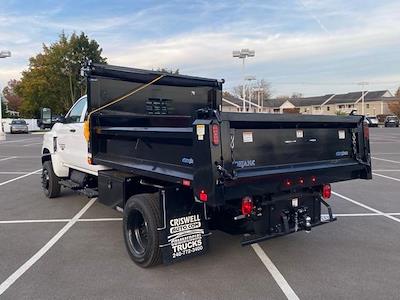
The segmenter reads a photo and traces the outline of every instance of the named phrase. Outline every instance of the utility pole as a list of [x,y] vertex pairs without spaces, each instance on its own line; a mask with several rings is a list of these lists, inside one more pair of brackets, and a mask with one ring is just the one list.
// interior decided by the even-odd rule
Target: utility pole
[[[245,81],[244,77],[245,71],[245,59],[248,57],[254,57],[255,55],[255,51],[253,50],[246,49],[243,49],[239,50],[234,50],[232,53],[234,58],[235,57],[241,59],[242,59],[242,78],[244,79],[243,83],[242,92],[242,99],[246,100],[245,99]],[[242,111],[245,112],[245,101],[243,101],[243,106]]]
[[[3,96],[0,90],[0,141],[6,139],[6,136],[4,132],[3,133],[2,115],[2,100]],[[11,57],[11,52],[9,51],[0,51],[0,58],[4,58]]]
[[254,76],[246,76],[245,79],[245,81],[248,81],[248,85],[249,99],[248,98],[249,102],[249,111],[251,108],[251,102],[252,104],[251,100],[252,96],[251,81],[256,80],[256,77]]
[[361,97],[362,101],[361,100],[362,104],[362,114],[364,117],[365,113],[364,105],[365,99],[365,86],[369,84],[370,83],[363,81],[365,82],[360,82],[357,84],[362,86],[362,93]]

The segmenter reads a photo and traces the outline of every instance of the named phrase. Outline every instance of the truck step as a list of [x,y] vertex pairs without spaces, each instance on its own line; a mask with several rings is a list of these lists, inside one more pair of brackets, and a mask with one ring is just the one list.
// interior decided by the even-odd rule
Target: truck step
[[97,189],[87,188],[82,188],[84,189],[80,189],[76,190],[79,191],[77,192],[88,197],[89,198],[93,198],[98,197],[98,191]]
[[61,185],[65,187],[69,188],[73,190],[77,190],[82,188],[82,186],[81,186],[77,183],[69,179],[65,179],[67,180],[61,180],[59,181],[60,185]]

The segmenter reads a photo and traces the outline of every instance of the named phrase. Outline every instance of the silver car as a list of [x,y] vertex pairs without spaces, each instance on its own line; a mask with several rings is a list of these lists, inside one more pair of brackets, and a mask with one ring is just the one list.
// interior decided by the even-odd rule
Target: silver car
[[10,132],[11,134],[16,133],[28,133],[28,126],[25,120],[12,120],[11,124],[10,125]]

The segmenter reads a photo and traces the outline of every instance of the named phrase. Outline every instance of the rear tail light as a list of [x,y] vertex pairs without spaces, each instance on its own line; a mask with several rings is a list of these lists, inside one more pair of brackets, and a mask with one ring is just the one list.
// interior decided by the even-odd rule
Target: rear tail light
[[314,183],[318,182],[317,181],[317,180],[316,176],[312,176],[311,178],[311,182]]
[[208,200],[208,196],[207,193],[203,190],[201,190],[199,196],[200,201],[205,202],[209,201]]
[[219,125],[217,124],[213,124],[212,127],[212,141],[213,145],[219,145]]
[[331,188],[330,184],[325,184],[324,186],[323,184],[322,191],[322,197],[325,199],[329,199],[331,196]]
[[368,124],[364,122],[363,126],[364,138],[368,140],[369,138],[369,128]]
[[292,185],[292,181],[290,179],[286,179],[284,182],[284,184],[286,187],[290,187]]
[[243,215],[249,215],[252,211],[254,207],[254,205],[251,197],[247,196],[242,199],[242,201],[241,210]]
[[302,185],[304,184],[304,179],[302,178],[301,177],[298,181],[299,184]]
[[186,186],[190,186],[191,185],[191,181],[186,179],[183,179],[182,181],[182,185]]

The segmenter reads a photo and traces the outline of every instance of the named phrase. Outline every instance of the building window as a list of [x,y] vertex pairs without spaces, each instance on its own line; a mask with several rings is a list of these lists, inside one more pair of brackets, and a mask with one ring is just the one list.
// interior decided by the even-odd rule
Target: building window
[[349,104],[351,105],[347,105],[348,108],[354,108],[354,104]]
[[326,107],[328,112],[329,110],[330,112],[330,107],[329,106]]
[[366,108],[369,109],[370,107],[370,105],[368,104],[366,104]]
[[338,105],[339,110],[340,109],[344,109],[345,107],[345,105]]
[[272,112],[276,113],[280,113],[280,109],[278,108],[272,110],[274,111]]
[[316,106],[315,108],[314,106],[314,110],[320,110],[322,108],[320,106]]

